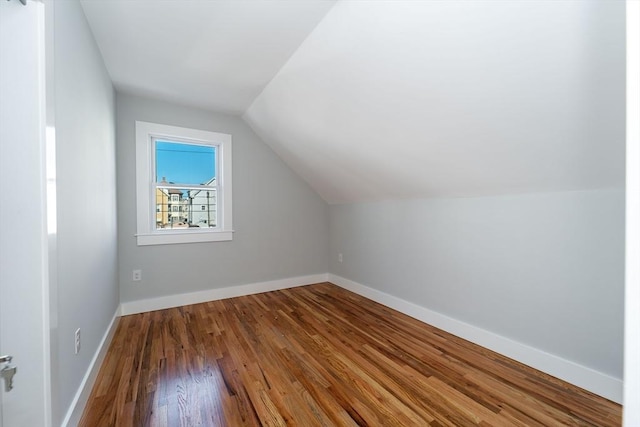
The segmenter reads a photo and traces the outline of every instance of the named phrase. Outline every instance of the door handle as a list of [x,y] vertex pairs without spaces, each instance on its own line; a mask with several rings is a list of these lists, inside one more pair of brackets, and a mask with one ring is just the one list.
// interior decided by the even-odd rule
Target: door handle
[[11,365],[10,363],[13,358],[11,355],[6,355],[4,356],[0,356],[0,364],[5,364],[0,371],[0,378],[4,379],[5,385],[5,391],[8,392],[12,390],[13,386],[13,377],[17,371],[17,367]]
[[12,390],[13,386],[13,377],[16,373],[17,371],[17,367],[10,365],[6,365],[6,366],[1,369],[3,370],[0,370],[0,377],[2,377],[5,381],[5,391],[8,392]]

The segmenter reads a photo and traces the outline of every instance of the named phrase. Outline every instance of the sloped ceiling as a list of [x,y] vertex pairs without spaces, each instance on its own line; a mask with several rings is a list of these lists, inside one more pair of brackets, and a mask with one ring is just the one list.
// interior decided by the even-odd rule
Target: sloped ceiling
[[624,1],[468,0],[339,0],[80,0],[117,90],[240,115],[269,145],[329,203],[338,203],[403,198],[475,196],[512,193],[620,187],[624,186],[625,8]]
[[336,0],[283,1],[279,0],[81,0],[82,6],[115,87],[121,91],[158,98],[217,111],[239,114],[245,110],[332,6]]
[[330,11],[243,115],[244,120],[295,170],[330,203],[401,198],[465,196],[620,187],[624,186],[625,30],[623,1],[519,1],[339,1]]

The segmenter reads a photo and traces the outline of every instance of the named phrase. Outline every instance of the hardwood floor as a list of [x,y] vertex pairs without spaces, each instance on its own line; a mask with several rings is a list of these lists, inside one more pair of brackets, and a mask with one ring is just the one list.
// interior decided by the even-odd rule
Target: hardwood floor
[[307,286],[122,317],[82,418],[80,426],[206,426],[279,425],[460,426],[474,425],[489,426],[621,425],[621,406],[328,283]]

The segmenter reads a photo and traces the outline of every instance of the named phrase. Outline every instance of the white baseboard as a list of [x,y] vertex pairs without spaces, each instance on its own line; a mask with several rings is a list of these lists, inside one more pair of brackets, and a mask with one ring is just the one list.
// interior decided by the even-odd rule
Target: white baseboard
[[116,328],[117,320],[120,316],[209,301],[289,288],[327,281],[401,312],[419,320],[506,356],[618,403],[622,403],[623,393],[623,381],[576,363],[512,340],[369,287],[339,276],[325,273],[235,286],[183,294],[122,303],[116,312],[95,354],[61,425],[65,427],[77,426]]
[[328,274],[328,281],[341,287],[394,309],[419,320],[513,359],[527,365],[618,403],[622,403],[623,393],[623,381],[557,356],[551,354],[455,319],[383,292],[333,274]]
[[116,329],[117,324],[117,320],[120,316],[120,307],[118,307],[99,345],[86,373],[61,425],[63,427],[67,427],[77,426],[81,417],[98,374],[100,368],[104,359]]
[[328,273],[319,274],[289,278],[243,285],[232,286],[189,293],[125,302],[121,303],[121,315],[127,315],[163,309],[211,301],[289,288],[327,281]]

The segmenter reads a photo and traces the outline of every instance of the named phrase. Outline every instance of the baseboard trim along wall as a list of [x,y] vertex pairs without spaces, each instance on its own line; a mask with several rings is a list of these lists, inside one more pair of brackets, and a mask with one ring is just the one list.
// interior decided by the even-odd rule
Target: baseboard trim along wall
[[115,331],[119,316],[139,313],[271,291],[307,285],[327,281],[448,332],[580,387],[618,403],[622,403],[623,391],[623,381],[586,367],[455,319],[367,286],[333,274],[324,273],[215,289],[127,302],[122,303],[116,312],[97,350],[62,423],[62,427],[73,426],[78,424],[92,388]]
[[79,422],[100,369],[105,357],[110,344],[115,333],[120,315],[120,307],[118,307],[100,343],[76,394],[61,425],[63,427],[68,427],[77,426]]
[[122,315],[127,315],[205,302],[283,289],[323,282],[327,282],[328,274],[319,274],[282,279],[228,287],[175,295],[158,297],[149,299],[124,302],[121,305],[121,311]]
[[447,316],[367,286],[333,274],[328,274],[328,281],[334,284],[410,316],[421,321],[496,352],[575,385],[618,403],[622,403],[623,391],[623,381],[557,356],[545,352]]

